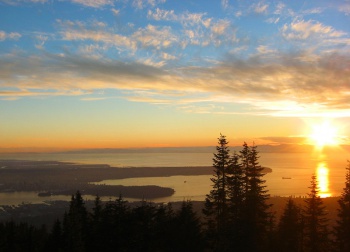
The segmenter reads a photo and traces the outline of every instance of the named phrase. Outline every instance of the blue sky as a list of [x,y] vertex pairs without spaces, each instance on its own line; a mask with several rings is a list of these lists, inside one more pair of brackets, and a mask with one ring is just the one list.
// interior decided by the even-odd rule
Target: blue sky
[[1,148],[49,147],[72,148],[95,147],[179,146],[212,145],[220,132],[238,139],[253,139],[264,144],[267,139],[299,137],[306,135],[308,125],[327,120],[342,126],[343,139],[347,138],[349,130],[347,120],[350,115],[350,1],[224,1],[114,0],[0,0],[0,126]]

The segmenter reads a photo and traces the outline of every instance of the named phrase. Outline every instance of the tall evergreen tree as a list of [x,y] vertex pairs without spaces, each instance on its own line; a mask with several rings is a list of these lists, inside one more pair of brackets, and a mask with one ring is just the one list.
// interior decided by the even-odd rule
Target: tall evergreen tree
[[214,176],[211,180],[213,183],[213,188],[210,192],[206,197],[205,204],[205,208],[203,211],[207,218],[207,230],[209,231],[208,235],[212,241],[214,249],[223,251],[227,248],[227,243],[228,215],[229,191],[228,179],[228,175],[230,164],[230,158],[228,146],[228,143],[224,135],[220,134],[217,145],[213,160]]
[[77,251],[77,252],[86,250],[86,240],[87,236],[88,218],[87,212],[83,198],[78,190],[75,195],[72,196],[70,203],[69,210],[67,214],[65,214],[63,225],[64,237],[66,245],[66,251]]
[[301,210],[294,202],[290,197],[287,202],[283,213],[279,222],[278,229],[277,228],[278,236],[278,250],[288,252],[295,252],[302,251],[302,219]]
[[155,205],[149,202],[142,201],[140,206],[135,207],[132,211],[132,223],[130,223],[132,227],[132,234],[130,250],[133,251],[154,251],[156,246],[155,241],[155,233],[154,226],[156,213],[156,209]]
[[92,210],[92,213],[89,214],[90,218],[89,220],[88,237],[87,241],[88,245],[88,251],[96,251],[101,248],[101,246],[103,242],[103,229],[104,229],[102,221],[102,214],[103,206],[101,200],[99,196],[96,196],[95,200],[94,201],[94,206]]
[[264,184],[266,181],[261,178],[265,175],[263,172],[263,168],[258,161],[259,158],[257,148],[258,147],[254,145],[248,148],[245,142],[241,153],[242,157],[242,164],[245,170],[245,177],[244,182],[246,183],[245,188],[245,216],[244,218],[246,230],[246,247],[248,251],[259,251],[264,250],[266,245],[267,229],[269,225],[270,216],[269,215],[268,210],[271,205],[267,204],[267,202],[269,195]]
[[[126,201],[125,202],[121,196],[115,200],[110,200],[106,202],[104,206],[101,210],[101,222],[98,228],[98,233],[101,241],[98,245],[98,250],[105,251],[115,251],[116,249],[122,251],[126,249],[131,241],[130,240],[130,231],[131,227],[130,218],[130,211]],[[96,213],[97,209],[95,205],[94,212]],[[90,251],[96,251],[95,249]]]
[[155,245],[156,243],[155,251],[174,251],[177,242],[174,238],[178,233],[175,227],[176,225],[175,217],[175,213],[172,207],[172,203],[169,203],[165,205],[163,204],[159,205],[156,211],[154,221]]
[[230,157],[228,147],[228,143],[225,136],[221,135],[218,139],[217,153],[214,154],[213,162],[214,172],[214,177],[211,179],[213,183],[213,188],[207,196],[203,212],[207,218],[207,235],[212,244],[212,249],[218,251],[230,251],[234,249],[241,251],[263,251],[266,247],[267,237],[267,233],[271,218],[268,212],[269,206],[267,202],[269,195],[264,184],[266,182],[261,178],[264,176],[263,169],[259,164],[258,160],[259,158],[256,146],[249,147],[245,142],[239,155],[235,153]]
[[337,213],[338,217],[337,223],[335,228],[336,250],[342,252],[350,251],[350,162],[348,159],[348,164],[346,168],[345,186],[342,193],[341,197],[338,202],[339,204],[338,215]]
[[228,186],[229,184],[229,222],[230,244],[230,248],[235,248],[239,250],[243,246],[242,242],[242,238],[245,236],[243,231],[244,223],[244,203],[245,199],[244,174],[241,163],[240,162],[240,158],[238,154],[234,153],[231,158],[231,161],[229,169]]
[[249,188],[249,183],[250,157],[250,149],[247,143],[245,142],[244,141],[242,150],[240,152],[239,158],[240,158],[242,170],[244,175],[243,176],[243,193],[245,194],[249,191],[248,186]]
[[325,207],[322,199],[318,194],[319,192],[317,179],[315,175],[313,175],[311,181],[310,192],[307,199],[305,201],[306,204],[303,212],[305,224],[305,251],[316,252],[329,251],[328,234],[327,226],[328,220],[326,217]]
[[173,249],[168,251],[197,251],[199,252],[204,250],[204,241],[202,236],[201,229],[200,221],[193,209],[193,204],[189,201],[184,201],[179,211],[177,211],[175,218],[175,224],[174,228],[176,232],[175,233],[173,238],[175,243]]
[[230,176],[228,176],[229,197],[230,203],[229,201],[230,211],[233,220],[239,219],[242,214],[242,207],[244,200],[245,197],[244,192],[244,175],[242,167],[242,164],[239,163],[239,156],[235,152],[232,156],[228,172]]

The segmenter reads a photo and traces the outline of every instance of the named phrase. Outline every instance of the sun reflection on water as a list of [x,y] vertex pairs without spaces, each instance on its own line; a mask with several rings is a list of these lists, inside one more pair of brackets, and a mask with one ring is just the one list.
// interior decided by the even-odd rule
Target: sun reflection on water
[[331,195],[331,194],[329,190],[329,170],[326,163],[324,162],[319,162],[318,164],[317,171],[317,175],[319,190],[319,196],[322,198],[330,197]]

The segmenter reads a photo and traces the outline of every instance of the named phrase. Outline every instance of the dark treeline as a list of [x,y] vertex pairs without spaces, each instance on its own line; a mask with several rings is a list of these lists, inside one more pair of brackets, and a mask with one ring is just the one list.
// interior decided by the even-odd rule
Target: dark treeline
[[57,219],[50,230],[12,221],[0,223],[0,251],[235,251],[251,252],[279,251],[294,252],[350,251],[350,161],[346,167],[345,188],[339,200],[338,216],[335,226],[330,226],[323,200],[318,194],[317,176],[312,176],[308,196],[302,206],[296,204],[292,198],[288,199],[280,219],[276,220],[268,203],[269,195],[265,185],[263,168],[259,165],[259,157],[256,145],[249,146],[245,143],[239,152],[230,153],[226,136],[220,135],[213,159],[214,174],[212,178],[212,189],[206,197],[202,215],[194,210],[191,201],[184,201],[179,209],[174,210],[171,204],[159,204],[143,201],[138,205],[132,207],[120,197],[113,201],[101,202],[100,198],[96,197],[93,208],[88,210],[79,191],[72,195],[69,207],[62,218]]
[[144,201],[138,206],[131,208],[128,203],[120,197],[116,200],[103,203],[96,197],[93,209],[89,212],[81,195],[79,191],[71,198],[69,209],[60,220],[56,220],[51,230],[47,231],[45,227],[37,228],[26,223],[17,223],[13,221],[0,224],[0,251],[204,251],[204,241],[199,218],[194,211],[191,201],[183,202],[178,210],[173,210],[171,204],[163,205]]

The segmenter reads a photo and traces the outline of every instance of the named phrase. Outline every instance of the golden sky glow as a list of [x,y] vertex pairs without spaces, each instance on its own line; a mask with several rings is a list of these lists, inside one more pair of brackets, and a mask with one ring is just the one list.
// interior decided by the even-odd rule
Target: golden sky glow
[[[67,0],[63,1],[35,0],[0,1],[0,151],[15,148],[105,148],[172,146],[194,146],[213,145],[220,132],[227,135],[232,145],[239,145],[244,141],[260,144],[314,144],[317,148],[337,144],[349,144],[350,90],[350,2],[345,0],[335,1],[321,0],[299,1],[223,1],[129,0],[124,1],[106,0]],[[316,121],[332,120],[332,124],[325,125]],[[341,125],[339,132],[333,125]],[[311,126],[306,121],[314,121]]]

